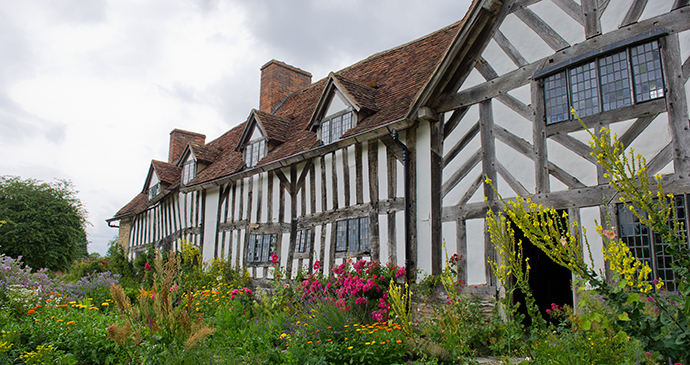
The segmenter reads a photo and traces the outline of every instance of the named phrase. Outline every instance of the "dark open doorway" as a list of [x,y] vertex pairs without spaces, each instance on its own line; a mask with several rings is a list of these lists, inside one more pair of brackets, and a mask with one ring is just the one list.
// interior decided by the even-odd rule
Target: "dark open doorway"
[[[554,303],[561,307],[566,304],[573,307],[573,295],[571,283],[572,276],[570,271],[566,268],[559,265],[552,260],[543,252],[531,242],[525,238],[524,233],[513,225],[515,232],[515,241],[522,241],[523,251],[524,257],[529,259],[530,266],[529,281],[530,286],[537,305],[544,319],[551,322],[551,318],[547,315],[546,310],[551,308],[551,304]],[[527,314],[524,294],[519,290],[515,290],[513,297],[513,303],[520,303],[519,312],[524,315],[525,319],[522,323],[526,326],[531,325],[531,319]],[[562,211],[559,211],[559,216],[562,216]],[[566,221],[564,226],[568,226]]]

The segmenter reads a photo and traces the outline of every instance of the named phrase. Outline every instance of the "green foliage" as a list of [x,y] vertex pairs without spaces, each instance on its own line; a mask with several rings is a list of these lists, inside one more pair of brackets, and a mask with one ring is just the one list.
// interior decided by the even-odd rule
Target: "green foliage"
[[85,228],[87,214],[71,182],[62,180],[52,184],[43,183],[32,179],[22,180],[18,177],[2,176],[0,180],[0,218],[7,223],[0,225],[0,252],[15,258],[21,256],[26,264],[33,268],[47,268],[51,270],[66,270],[74,259],[86,256],[86,247],[87,243]]

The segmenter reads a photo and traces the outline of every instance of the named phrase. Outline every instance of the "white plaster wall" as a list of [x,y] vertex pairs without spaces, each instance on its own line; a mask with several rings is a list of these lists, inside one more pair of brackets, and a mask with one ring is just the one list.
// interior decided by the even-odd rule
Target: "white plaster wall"
[[518,68],[503,51],[493,38],[489,43],[486,48],[482,54],[482,56],[495,71],[500,75],[505,74]]
[[326,155],[324,160],[325,166],[324,166],[326,174],[326,186],[323,188],[326,188],[327,206],[323,208],[326,211],[333,209],[333,191],[331,181],[332,183],[332,167],[333,159],[331,154]]
[[667,13],[671,10],[675,0],[649,0],[639,20],[641,21],[655,17],[659,15]]
[[514,14],[509,14],[501,25],[500,29],[506,37],[529,63],[533,62],[553,54],[553,50],[533,31]]
[[388,261],[389,254],[388,247],[388,222],[387,215],[383,214],[378,214],[379,226],[379,245],[380,249],[379,254],[380,260],[383,264]]
[[[600,215],[600,211],[599,207],[588,207],[580,209],[580,217],[582,226],[586,232],[582,232],[581,237],[581,242],[583,242],[583,246],[585,261],[598,272],[601,270],[603,278],[604,263],[604,259],[602,250],[603,246],[602,238],[596,231],[597,222],[601,222]],[[591,253],[591,259],[584,242],[585,244],[585,238],[589,245]]]
[[416,139],[416,151],[417,159],[415,172],[419,178],[417,180],[417,223],[417,232],[418,248],[417,267],[422,269],[427,272],[431,272],[431,240],[432,236],[431,227],[431,179],[422,177],[431,176],[430,164],[431,152],[431,136],[429,123],[425,122],[419,122]]
[[[470,171],[466,177],[462,180],[444,197],[442,206],[449,206],[456,205],[465,194],[476,179],[476,178],[482,174],[482,164],[480,162]],[[469,202],[474,202],[483,200],[483,188],[481,186]],[[453,174],[455,170],[446,168],[448,169],[444,169],[444,178]],[[479,198],[474,196],[479,195]]]
[[330,260],[326,259],[330,257],[330,245],[327,243],[330,241],[331,233],[332,230],[334,225],[333,223],[325,225],[324,226],[325,231],[326,229],[325,242],[321,243],[325,245],[324,250],[324,254],[322,262],[322,266],[324,267],[323,272],[326,273],[330,272],[331,268],[329,265],[329,261]]
[[[396,251],[397,261],[393,263],[399,266],[405,266],[405,246],[404,215],[404,211],[400,211],[395,214],[396,228]],[[426,250],[430,251],[429,241],[423,240],[418,239],[418,251],[422,250]]]
[[312,247],[312,249],[314,253],[314,260],[317,261],[321,261],[323,265],[323,259],[320,255],[321,249],[322,244],[323,246],[323,242],[321,240],[321,236],[322,226],[316,226],[313,228],[314,234],[314,238],[312,242],[313,249]]
[[[579,181],[588,186],[593,186],[597,184],[596,166],[552,139],[547,139],[548,159],[559,167],[578,179]],[[553,185],[551,191],[556,191]]]
[[600,18],[602,34],[618,29],[618,27],[621,23],[625,16],[629,8],[632,3],[632,0],[616,0],[610,1],[604,12]]
[[306,199],[306,211],[302,213],[305,214],[312,214],[313,212],[313,208],[311,205],[311,171],[309,171],[305,177],[304,183],[304,187],[301,192],[305,195]]
[[279,257],[280,265],[284,267],[287,265],[290,239],[290,234],[291,233],[288,232],[281,234],[278,235],[278,239],[281,240],[279,252],[276,253],[280,256]]
[[357,188],[356,181],[356,165],[355,150],[355,146],[353,145],[347,148],[347,152],[349,175],[350,197],[350,204],[353,205],[357,204],[356,197]]
[[155,171],[153,171],[151,179],[148,187],[150,188],[151,187],[155,185],[160,181]]
[[[520,153],[498,140],[495,141],[496,157],[497,159],[528,192],[535,193],[536,188],[534,162],[529,158]],[[510,189],[509,194],[503,197],[515,196],[517,193]]]
[[442,225],[443,238],[445,241],[445,248],[443,254],[443,259],[444,261],[443,266],[445,269],[446,259],[450,257],[457,252],[457,224],[454,222],[444,222]]
[[635,155],[641,154],[643,156],[649,161],[667,144],[671,141],[671,133],[669,127],[668,113],[662,113],[653,120],[650,124],[625,150],[629,152],[632,147],[635,151]]
[[280,181],[278,177],[273,173],[273,183],[272,206],[272,222],[278,222],[279,217],[280,205]]
[[584,27],[571,17],[555,4],[551,1],[545,0],[531,6],[529,7],[533,11],[571,45],[584,41],[585,39]]
[[379,200],[386,200],[388,195],[387,172],[387,153],[385,145],[382,143],[378,143],[376,147],[378,148],[378,177],[379,185],[378,183],[379,196]]
[[217,222],[217,218],[219,195],[219,187],[213,187],[206,190],[206,195],[205,210],[203,226],[204,233],[203,252],[203,261],[207,262],[214,259]]
[[485,82],[485,80],[481,75],[476,69],[472,69],[470,73],[464,83],[459,87],[458,91],[466,90],[467,89]]
[[338,207],[345,207],[345,191],[344,187],[345,183],[344,177],[343,162],[343,154],[347,152],[344,148],[340,150],[336,151],[335,157],[337,180]]
[[362,165],[363,163],[362,172],[362,181],[363,197],[363,201],[365,204],[371,201],[370,197],[369,188],[369,161],[368,157],[369,149],[369,144],[370,143],[366,142],[362,144]]
[[315,186],[316,198],[316,212],[322,212],[327,209],[322,204],[322,193],[323,189],[321,181],[321,171],[325,167],[321,165],[321,159],[314,159],[315,167],[315,174],[316,182]]
[[340,97],[339,93],[335,93],[335,94],[331,99],[327,110],[325,116],[329,116],[336,113],[341,111],[347,108],[347,106]]
[[[532,121],[526,119],[522,116],[505,105],[497,99],[493,99],[492,104],[494,123],[504,128],[513,134],[531,143],[532,139],[533,125]],[[526,105],[530,104],[532,102],[528,102]]]
[[486,284],[484,253],[484,218],[480,219],[466,220],[467,242],[467,271],[468,285],[473,285]]

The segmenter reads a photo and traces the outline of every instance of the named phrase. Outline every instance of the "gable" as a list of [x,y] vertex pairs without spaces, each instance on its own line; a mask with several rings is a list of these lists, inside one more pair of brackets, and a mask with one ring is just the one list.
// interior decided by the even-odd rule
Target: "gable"
[[249,141],[253,141],[265,138],[265,137],[259,128],[255,125],[252,127],[253,131],[251,133],[251,138],[250,136]]
[[326,109],[325,116],[329,116],[340,112],[350,107],[349,103],[346,104],[346,102],[338,91],[334,91],[330,98],[328,105]]

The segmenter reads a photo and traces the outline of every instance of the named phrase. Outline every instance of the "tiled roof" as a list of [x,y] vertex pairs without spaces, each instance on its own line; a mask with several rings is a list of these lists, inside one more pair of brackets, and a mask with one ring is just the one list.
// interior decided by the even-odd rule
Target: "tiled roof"
[[179,182],[181,175],[181,168],[175,165],[160,161],[156,160],[152,160],[152,165],[157,176],[159,180],[168,184],[173,185]]
[[148,198],[147,194],[139,193],[138,195],[122,208],[115,214],[115,217],[126,215],[134,211],[141,206],[145,204]]
[[[351,66],[331,74],[348,95],[360,106],[373,112],[344,134],[343,138],[359,134],[406,117],[410,106],[420,91],[429,81],[462,24],[461,20],[436,32],[406,44],[374,55]],[[328,77],[289,95],[277,109],[273,115],[255,110],[251,112],[258,117],[269,139],[283,142],[273,149],[258,163],[257,167],[316,148],[320,144],[315,132],[307,130],[310,120],[328,82]],[[197,185],[230,176],[242,170],[244,166],[242,154],[237,148],[247,123],[244,122],[218,138],[206,144],[207,152],[213,151],[217,152],[213,162],[190,182],[187,187]],[[119,211],[118,215],[141,198],[137,196],[133,201]]]
[[[360,107],[371,111],[375,111],[379,109],[376,103],[376,95],[377,91],[375,87],[371,87],[358,83],[338,74],[332,73],[331,75],[342,88],[343,92]],[[371,82],[372,85],[376,85],[375,82]]]
[[205,146],[194,146],[190,145],[191,150],[198,161],[201,161],[207,163],[211,163],[215,161],[220,153],[217,149],[211,147]]

